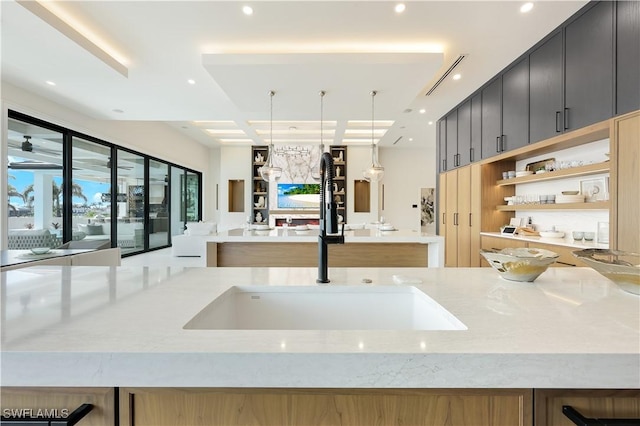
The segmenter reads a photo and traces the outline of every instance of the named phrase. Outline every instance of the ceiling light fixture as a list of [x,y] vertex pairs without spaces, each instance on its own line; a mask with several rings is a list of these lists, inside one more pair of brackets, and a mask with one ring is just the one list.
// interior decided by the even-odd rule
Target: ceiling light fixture
[[456,74],[452,76],[452,79],[457,81],[458,80],[462,79],[461,78],[461,74]]
[[46,81],[46,85],[47,84],[51,86],[56,86],[56,83],[52,81]]
[[405,11],[406,7],[404,3],[398,3],[397,5],[396,3],[395,9],[394,7],[396,13],[401,13]]
[[273,144],[273,97],[276,93],[273,91],[269,91],[270,101],[270,141],[268,153],[268,157],[265,165],[260,168],[260,174],[263,180],[269,182],[274,182],[281,178],[282,172],[282,168],[273,166],[273,153],[274,149]]
[[318,160],[316,164],[312,167],[311,171],[311,175],[312,179],[318,182],[322,180],[322,176],[320,170],[320,160],[325,150],[323,138],[323,99],[326,93],[325,91],[319,91],[320,99],[320,140]]
[[243,6],[242,10],[245,15],[249,16],[253,14],[253,10],[252,7],[248,6],[244,5],[246,6]]
[[535,5],[531,2],[526,2],[528,3],[524,3],[520,8],[520,12],[522,13],[526,13],[532,10],[534,6]]
[[196,81],[195,83],[195,80],[191,79],[188,79],[187,82],[191,85],[195,85]]
[[419,113],[422,114],[426,113],[426,109],[423,108],[419,110]]
[[363,172],[364,178],[368,181],[374,182],[378,182],[383,179],[384,173],[384,167],[381,166],[377,159],[377,151],[375,143],[375,134],[374,105],[374,101],[377,91],[373,90],[375,91],[370,92],[372,101],[372,109],[371,132],[371,154],[372,162],[371,166]]

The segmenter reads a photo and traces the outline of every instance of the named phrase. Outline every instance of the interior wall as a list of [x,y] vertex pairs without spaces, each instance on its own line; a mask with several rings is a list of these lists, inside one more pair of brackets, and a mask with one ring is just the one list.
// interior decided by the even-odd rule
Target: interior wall
[[380,214],[384,217],[385,221],[393,224],[396,228],[420,230],[420,188],[435,188],[436,178],[435,146],[431,149],[427,148],[422,149],[406,148],[381,148],[379,154],[380,163],[385,169],[385,174],[382,183],[384,187],[381,197],[382,208]]
[[[218,205],[219,209],[218,214],[219,219],[218,226],[218,230],[224,230],[241,227],[246,223],[246,217],[251,215],[252,185],[251,146],[224,146],[220,148],[220,161],[218,191]],[[237,212],[233,213],[229,212],[229,195],[228,184],[229,180],[236,180],[238,179],[244,180],[244,191],[245,197],[244,212]]]

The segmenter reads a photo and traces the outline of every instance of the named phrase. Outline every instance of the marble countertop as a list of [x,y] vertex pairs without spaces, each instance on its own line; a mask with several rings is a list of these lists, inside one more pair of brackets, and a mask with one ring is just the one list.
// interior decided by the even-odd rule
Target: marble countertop
[[[128,267],[35,267],[2,273],[2,333],[1,380],[3,386],[275,387],[427,388],[640,388],[640,297],[627,293],[589,268],[550,268],[533,283],[503,281],[492,268],[330,268],[331,286],[381,286],[412,285],[424,292],[466,325],[467,330],[445,331],[375,330],[187,330],[182,327],[218,296],[234,285],[289,286],[315,286],[316,268],[176,268],[167,266],[150,268]],[[393,275],[401,275],[415,284],[394,284]],[[362,284],[364,278],[372,280],[372,284]]]

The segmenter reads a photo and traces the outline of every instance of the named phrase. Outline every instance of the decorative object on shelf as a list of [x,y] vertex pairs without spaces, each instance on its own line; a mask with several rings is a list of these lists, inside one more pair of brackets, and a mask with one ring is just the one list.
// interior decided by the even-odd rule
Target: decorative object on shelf
[[258,223],[262,222],[263,220],[263,218],[261,212],[257,212],[255,216],[255,222]]
[[255,162],[257,163],[261,163],[265,160],[264,159],[263,155],[259,152],[258,152],[255,157]]
[[377,182],[381,181],[384,176],[384,167],[378,162],[377,157],[377,150],[375,144],[375,132],[374,109],[374,101],[377,91],[370,92],[372,101],[372,132],[371,153],[372,163],[370,167],[364,171],[363,175],[366,180],[373,182]]
[[311,155],[311,151],[309,147],[297,145],[290,146],[283,146],[275,148],[274,155],[285,157],[298,157],[296,158],[308,157]]
[[555,158],[550,158],[543,160],[534,162],[526,164],[525,170],[534,172],[543,171],[554,171],[553,165],[555,162]]
[[260,174],[263,180],[269,182],[277,181],[281,177],[282,173],[282,169],[273,165],[274,146],[273,145],[273,97],[276,93],[273,91],[269,91],[270,101],[270,141],[267,159],[266,164],[260,168]]
[[336,176],[336,177],[340,177],[341,171],[340,166],[337,166],[335,170]]
[[603,201],[608,199],[608,193],[607,182],[605,178],[598,178],[594,179],[589,179],[580,181],[580,191],[581,195],[585,196],[587,202]]
[[319,154],[317,163],[312,167],[311,172],[311,176],[313,180],[319,182],[321,181],[320,166],[320,158],[324,152],[323,129],[323,99],[326,93],[325,91],[319,91],[320,101],[320,137]]

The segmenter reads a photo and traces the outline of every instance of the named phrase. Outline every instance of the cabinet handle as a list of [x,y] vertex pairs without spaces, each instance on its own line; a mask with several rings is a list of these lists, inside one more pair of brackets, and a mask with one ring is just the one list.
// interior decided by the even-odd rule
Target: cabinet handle
[[472,213],[469,213],[469,227],[472,227]]
[[456,226],[460,225],[459,224],[458,220],[458,216],[459,214],[458,213],[454,213],[454,223],[452,223]]
[[576,425],[581,426],[605,426],[607,425],[628,426],[639,425],[640,419],[619,419],[587,418],[582,415],[575,409],[571,406],[563,405],[562,410],[563,414]]
[[460,154],[456,154],[456,166],[460,166]]
[[564,107],[564,130],[568,130],[569,128],[569,108]]
[[496,152],[499,153],[500,151],[500,141],[501,137],[499,136],[497,137],[496,138]]
[[561,121],[561,111],[556,111],[556,133],[558,133],[562,132],[560,121]]
[[446,159],[443,159],[442,162],[442,169],[443,171],[446,170]]
[[446,223],[446,213],[442,213],[442,224],[445,225]]
[[30,425],[37,426],[74,426],[86,415],[93,409],[93,404],[82,404],[65,418],[36,418],[14,417],[4,417],[2,423],[3,425],[12,426]]
[[505,150],[505,142],[504,144],[505,139],[505,135],[501,135],[500,138],[500,152],[504,152]]
[[472,148],[474,147],[470,148],[469,157],[470,155],[470,161],[473,162],[475,161],[474,156],[474,148]]

